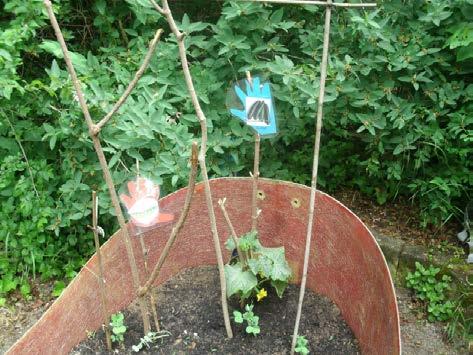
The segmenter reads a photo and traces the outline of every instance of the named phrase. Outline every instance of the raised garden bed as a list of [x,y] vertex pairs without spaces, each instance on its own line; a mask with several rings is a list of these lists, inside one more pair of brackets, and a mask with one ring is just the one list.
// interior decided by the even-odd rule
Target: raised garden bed
[[[365,354],[400,354],[400,340],[399,319],[392,281],[384,258],[374,238],[361,221],[344,206],[326,194],[317,193],[315,220],[307,286],[314,292],[327,297],[337,305],[343,318],[358,340],[361,352]],[[65,354],[86,338],[87,334],[100,328],[102,320],[97,276],[97,260],[94,256],[46,313],[7,353],[12,354],[50,353]],[[270,246],[284,246],[287,258],[295,274],[294,283],[299,282],[304,251],[308,204],[310,191],[307,187],[291,183],[261,179],[259,183],[259,206],[263,211],[258,224],[262,244]],[[155,285],[161,284],[186,269],[215,264],[215,254],[211,239],[203,186],[197,185],[188,218]],[[132,282],[124,244],[119,231],[102,247],[108,296],[109,313],[114,313],[127,307],[134,299]],[[228,197],[227,209],[235,224],[238,233],[244,233],[251,228],[251,196],[252,178],[223,178],[210,181],[215,204],[219,198]],[[150,250],[149,263],[154,266],[173,225],[165,225],[144,235],[145,242]],[[163,210],[178,215],[182,208],[186,192],[185,188],[162,199],[159,204]],[[221,235],[228,235],[223,215],[216,210],[218,228]],[[135,237],[133,241],[135,250],[139,250],[139,244]],[[138,258],[138,264],[143,275],[143,261]],[[313,331],[304,325],[301,334]],[[219,322],[215,324],[221,329],[221,336],[224,337],[224,329]],[[314,311],[306,308],[303,318]],[[177,304],[160,306],[179,308]]]

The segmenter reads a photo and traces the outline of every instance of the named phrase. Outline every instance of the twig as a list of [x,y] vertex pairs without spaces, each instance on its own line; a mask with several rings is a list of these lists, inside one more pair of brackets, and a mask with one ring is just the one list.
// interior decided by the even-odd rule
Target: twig
[[127,88],[119,99],[115,104],[110,112],[105,115],[94,127],[93,132],[96,136],[102,128],[112,117],[116,113],[126,100],[132,91],[147,68],[149,64],[161,35],[164,31],[161,29],[157,30],[153,39],[150,43],[148,51],[139,69],[136,73],[133,79],[129,84]]
[[343,3],[327,1],[305,0],[242,0],[240,1],[251,2],[269,3],[282,4],[305,5],[314,5],[329,6],[348,8],[373,7],[375,7],[378,5],[375,3]]
[[[154,289],[151,289],[149,293],[150,302],[152,315],[156,330],[158,332],[160,331],[159,320],[157,312],[156,303],[157,305],[156,297],[156,293]],[[148,252],[144,243],[143,236],[144,235],[141,235],[137,237],[139,238],[143,256],[145,273],[147,278],[149,276],[148,265]]]
[[[156,293],[153,288],[149,293],[149,298],[153,320],[155,324],[156,331],[158,332],[160,331],[159,320],[156,307],[157,302],[156,301]],[[140,243],[143,257],[145,274],[147,279],[149,277],[148,262],[148,249],[147,251],[144,241],[144,237],[142,233],[138,236]],[[140,175],[140,166],[139,159],[136,159],[136,163],[137,177],[136,179],[137,183],[137,188],[139,191],[140,187],[139,181]]]
[[105,285],[102,259],[98,231],[98,200],[97,196],[96,191],[92,191],[92,229],[94,236],[95,245],[97,258],[99,267],[99,281],[101,298],[102,308],[104,327],[106,338],[107,349],[110,351],[112,350],[112,346],[110,330],[109,325],[109,318],[107,309],[106,294],[106,289]]
[[38,199],[40,197],[39,196],[34,180],[33,174],[29,162],[22,144],[20,139],[16,132],[16,131],[13,125],[6,114],[4,116],[12,130],[13,133],[16,141],[19,146],[22,153],[24,159],[26,163],[27,167],[35,194]]
[[221,209],[228,226],[231,234],[230,234],[233,241],[239,257],[240,257],[243,263],[246,264],[246,257],[242,252],[239,246],[239,241],[232,223],[225,208],[226,198],[222,199],[219,199],[218,203]]
[[325,19],[324,30],[323,49],[321,67],[319,92],[317,113],[313,163],[310,200],[307,229],[305,251],[304,258],[303,271],[296,318],[291,349],[291,355],[293,355],[295,350],[298,334],[302,310],[302,306],[305,292],[307,277],[308,265],[310,254],[315,205],[316,190],[317,184],[319,158],[320,142],[323,114],[323,107],[325,91],[325,85],[327,73],[327,66],[330,34],[331,16],[331,12],[332,8],[329,5],[325,10]]
[[178,234],[183,226],[188,214],[193,195],[196,180],[198,161],[198,150],[197,143],[193,142],[192,146],[191,161],[191,167],[189,177],[188,187],[185,201],[179,220],[173,228],[170,236],[152,272],[144,286],[140,288],[139,293],[142,296],[146,294],[150,289],[159,275],[159,273],[168,255],[171,248],[175,241]]
[[162,0],[163,7],[161,13],[165,15],[168,23],[177,40],[180,58],[187,88],[200,123],[202,136],[200,152],[198,157],[204,184],[206,199],[215,251],[219,273],[221,289],[221,298],[223,317],[228,338],[233,338],[233,333],[231,327],[226,295],[226,284],[223,260],[216,223],[215,213],[212,199],[206,163],[207,137],[207,125],[206,118],[201,108],[194,86],[191,74],[189,68],[184,40],[184,34],[178,29],[172,14],[167,0]]
[[[253,180],[252,203],[252,231],[257,231],[257,225],[259,213],[258,212],[257,200],[258,182],[259,177],[260,173],[259,171],[260,153],[260,142],[261,138],[257,131],[254,135],[255,139],[254,165],[252,174]],[[248,70],[246,73],[247,79],[251,86],[253,86],[253,82],[252,79],[251,74]]]
[[[58,41],[61,47],[68,70],[72,80],[73,85],[76,91],[79,103],[84,115],[94,147],[96,151],[110,195],[111,199],[121,230],[122,235],[124,240],[128,258],[130,265],[135,291],[138,291],[140,284],[138,269],[125,220],[119,204],[118,198],[110,171],[99,139],[94,132],[94,124],[90,115],[86,101],[82,92],[80,83],[78,79],[73,65],[63,36],[56,18],[54,14],[50,0],[44,0],[44,2],[49,18],[53,27]],[[141,314],[143,319],[144,333],[148,334],[150,329],[149,317],[146,302],[141,296],[139,302]]]

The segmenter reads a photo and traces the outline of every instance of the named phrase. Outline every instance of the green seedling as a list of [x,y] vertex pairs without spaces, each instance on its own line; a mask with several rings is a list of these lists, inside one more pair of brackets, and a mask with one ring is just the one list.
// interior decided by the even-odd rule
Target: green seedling
[[238,311],[234,311],[233,313],[234,317],[234,321],[239,324],[243,324],[246,320],[247,326],[245,329],[246,333],[251,334],[255,336],[260,333],[260,328],[258,324],[259,322],[259,316],[255,315],[253,311],[253,309],[254,305],[249,305],[247,304],[245,308],[246,312],[242,313]]
[[304,337],[306,336],[298,336],[297,338],[295,350],[293,350],[297,353],[303,354],[304,355],[309,354],[308,344],[308,340]]
[[124,339],[124,335],[126,332],[127,328],[124,323],[124,315],[120,312],[115,314],[111,315],[111,320],[110,324],[112,331],[112,333],[111,338],[113,342],[123,343]]

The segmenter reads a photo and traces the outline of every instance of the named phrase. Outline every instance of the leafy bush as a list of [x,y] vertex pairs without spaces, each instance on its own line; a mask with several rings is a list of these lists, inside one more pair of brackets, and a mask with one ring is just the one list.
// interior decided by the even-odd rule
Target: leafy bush
[[[471,82],[473,50],[471,0],[435,2],[394,0],[383,2],[377,11],[336,11],[333,17],[319,185],[330,191],[342,186],[356,187],[382,203],[401,195],[409,197],[420,206],[422,225],[443,223],[459,211],[472,191],[473,181],[471,151],[473,136],[473,86]],[[7,257],[3,252],[0,277],[3,293],[25,284],[27,275],[60,276],[67,270],[75,270],[92,250],[91,238],[85,228],[90,207],[90,188],[100,191],[101,223],[111,232],[116,227],[112,210],[81,112],[73,98],[72,87],[41,1],[5,0],[0,16],[0,159],[10,174],[25,176],[12,206],[23,200],[34,201],[28,217],[25,209],[20,219],[27,225],[32,220],[44,222],[27,227],[33,237],[22,237],[19,227],[20,212],[10,206],[1,212],[5,220],[18,221],[2,227],[0,250],[10,249]],[[209,142],[208,163],[210,176],[248,175],[252,158],[252,133],[230,116],[225,107],[226,93],[231,81],[242,77],[247,69],[271,78],[277,104],[280,136],[262,143],[262,175],[309,184],[312,158],[314,122],[322,41],[322,9],[312,6],[277,6],[231,1],[220,3],[208,0],[176,2],[181,28],[186,32],[192,72],[199,97],[209,120]],[[168,193],[186,182],[188,148],[191,140],[199,133],[199,126],[185,87],[177,58],[176,42],[170,35],[158,45],[157,53],[134,93],[101,135],[115,182],[119,187],[132,176],[136,159],[140,160],[141,172],[161,184]],[[166,27],[164,19],[142,1],[108,2],[104,0],[66,1],[55,4],[94,118],[98,119],[109,110],[139,66],[157,26]],[[12,166],[8,158],[21,162],[16,138],[22,142],[34,171],[48,171],[52,174],[39,190],[40,199],[33,199],[26,172]],[[9,177],[6,183],[12,190],[17,183]],[[12,254],[11,239],[21,246]],[[9,118],[16,131],[16,137],[4,118]],[[10,197],[2,197],[2,204],[9,204]],[[33,176],[39,186],[43,177]]]
[[441,269],[430,266],[426,268],[418,262],[416,262],[416,269],[414,273],[408,273],[406,279],[408,287],[414,290],[417,298],[418,298],[426,304],[429,321],[447,321],[452,317],[455,306],[454,302],[446,299],[446,293],[450,288],[451,277],[447,275],[443,275],[439,280],[437,276],[440,270]]

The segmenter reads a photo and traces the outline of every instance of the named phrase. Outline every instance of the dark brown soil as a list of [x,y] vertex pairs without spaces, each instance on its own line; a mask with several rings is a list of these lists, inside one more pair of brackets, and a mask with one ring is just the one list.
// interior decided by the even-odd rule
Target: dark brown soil
[[[260,318],[261,333],[256,337],[246,334],[243,327],[232,322],[234,338],[230,340],[225,338],[225,329],[221,312],[219,280],[216,267],[203,267],[186,271],[158,288],[158,311],[160,315],[161,327],[172,334],[142,353],[157,354],[288,354],[294,324],[299,288],[295,286],[289,286],[281,300],[270,291],[267,298],[256,305],[254,311]],[[305,298],[303,315],[299,332],[308,339],[311,353],[332,354],[360,354],[357,341],[349,327],[344,322],[337,307],[329,299],[308,291]],[[132,304],[124,313],[127,328],[124,347],[114,352],[123,354],[132,353],[131,347],[139,342],[142,335],[142,324],[136,305]],[[73,350],[72,354],[90,354],[105,353],[104,333],[99,331]],[[230,306],[230,314],[239,307],[233,302]]]

